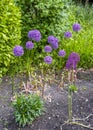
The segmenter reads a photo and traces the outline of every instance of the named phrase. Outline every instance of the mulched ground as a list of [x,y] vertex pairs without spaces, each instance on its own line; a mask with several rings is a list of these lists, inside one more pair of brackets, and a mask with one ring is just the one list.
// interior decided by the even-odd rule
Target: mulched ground
[[[67,96],[67,89],[65,88],[60,88],[58,92],[57,90],[57,86],[54,85],[46,87],[45,92],[45,106],[46,110],[43,115],[34,121],[32,125],[28,126],[26,126],[23,128],[18,127],[18,126],[15,122],[15,120],[13,114],[13,108],[11,107],[12,87],[9,77],[4,77],[2,82],[0,86],[0,130],[90,130],[87,128],[76,125],[65,124],[62,128],[62,124],[68,119],[68,112],[67,105],[68,107]],[[90,125],[89,126],[93,127],[93,78],[93,71],[89,71],[89,70],[87,71],[79,71],[77,75],[78,79],[76,85],[77,83],[78,88],[78,92],[73,94],[73,117],[78,118],[84,118],[91,114],[91,116],[83,121],[79,121],[79,122],[85,124],[86,126]],[[18,79],[16,79],[16,84],[18,81]],[[66,83],[65,86],[67,85]]]

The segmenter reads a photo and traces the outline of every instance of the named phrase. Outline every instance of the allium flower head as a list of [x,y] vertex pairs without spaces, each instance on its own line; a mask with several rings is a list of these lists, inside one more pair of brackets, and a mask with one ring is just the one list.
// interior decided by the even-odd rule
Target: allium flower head
[[77,64],[78,63],[74,62],[73,63],[68,59],[66,63],[66,69],[76,69]]
[[73,24],[73,27],[72,27],[75,32],[77,32],[81,30],[81,25],[78,23]]
[[28,38],[33,40],[37,42],[39,42],[41,39],[41,34],[39,30],[32,30],[28,32]]
[[48,43],[51,44],[58,43],[58,39],[51,35],[51,36],[48,37]]
[[51,52],[52,50],[51,46],[47,45],[46,45],[44,49],[45,52]]
[[14,55],[17,56],[22,56],[24,54],[24,50],[22,46],[18,45],[16,45],[13,50]]
[[58,53],[59,56],[64,57],[65,57],[66,53],[64,50],[60,50]]
[[66,68],[69,69],[76,69],[77,64],[80,60],[80,57],[78,53],[72,52],[68,58],[67,62],[66,63]]
[[72,52],[69,57],[69,60],[72,62],[76,62],[77,64],[80,60],[80,57],[78,53]]
[[73,37],[72,36],[72,33],[70,31],[66,31],[68,32],[65,32],[64,37],[69,38]]
[[30,41],[26,42],[26,49],[30,49],[29,50],[34,48],[34,44]]
[[53,49],[57,49],[58,47],[58,42],[53,43],[51,44]]
[[52,57],[51,56],[47,56],[44,58],[44,62],[48,64],[51,64],[52,62]]

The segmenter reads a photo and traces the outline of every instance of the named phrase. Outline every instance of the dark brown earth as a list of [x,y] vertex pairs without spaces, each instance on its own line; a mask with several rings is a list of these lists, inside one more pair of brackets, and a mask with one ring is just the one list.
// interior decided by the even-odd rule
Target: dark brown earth
[[[23,128],[19,128],[15,121],[13,114],[13,109],[11,105],[12,89],[11,90],[12,86],[9,77],[4,77],[2,82],[0,86],[0,130],[89,130],[88,128],[82,127],[78,125],[65,124],[62,128],[62,124],[64,124],[64,122],[68,120],[68,112],[67,106],[68,108],[67,95],[67,88],[60,88],[58,92],[57,90],[57,86],[55,85],[50,86],[46,87],[45,92],[45,106],[46,110],[43,115],[34,121],[32,125],[28,126],[26,126]],[[79,71],[77,75],[78,79],[76,84],[78,88],[78,90],[73,96],[73,117],[76,118],[81,118],[81,119],[85,118],[84,121],[77,121],[87,126],[89,125],[89,126],[93,127],[93,71],[89,71],[89,70],[87,71]],[[19,79],[15,79],[16,85]],[[67,86],[67,84],[64,85]],[[88,117],[89,115],[89,119]]]

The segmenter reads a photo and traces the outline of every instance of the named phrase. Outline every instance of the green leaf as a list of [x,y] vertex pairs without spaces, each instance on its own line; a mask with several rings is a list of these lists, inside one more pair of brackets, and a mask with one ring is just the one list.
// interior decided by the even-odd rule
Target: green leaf
[[74,85],[70,85],[69,87],[70,91],[74,92],[73,93],[77,91],[77,87]]

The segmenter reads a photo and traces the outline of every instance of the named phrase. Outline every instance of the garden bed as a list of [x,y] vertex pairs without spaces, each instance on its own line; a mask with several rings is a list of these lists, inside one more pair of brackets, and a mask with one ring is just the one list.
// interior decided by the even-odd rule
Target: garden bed
[[[67,94],[67,89],[65,88],[59,88],[59,90],[58,90],[56,85],[48,86],[45,89],[45,109],[46,109],[42,116],[35,120],[32,125],[26,126],[23,128],[18,127],[18,126],[15,122],[15,120],[13,114],[13,109],[10,104],[11,104],[12,90],[12,85],[11,85],[9,77],[4,77],[1,85],[0,86],[0,130],[90,130],[87,128],[83,127],[79,125],[64,124],[64,122],[68,120],[68,109]],[[85,120],[83,120],[77,121],[87,126],[89,125],[89,126],[93,127],[93,78],[92,80],[93,75],[93,71],[82,71],[80,70],[77,75],[78,79],[77,80],[78,91],[73,95],[73,117],[76,118],[80,118]],[[16,79],[16,84],[18,81],[18,79]],[[65,86],[67,85],[66,83]],[[63,124],[65,125],[62,125]]]

